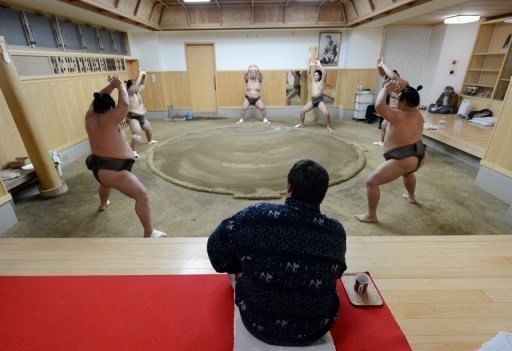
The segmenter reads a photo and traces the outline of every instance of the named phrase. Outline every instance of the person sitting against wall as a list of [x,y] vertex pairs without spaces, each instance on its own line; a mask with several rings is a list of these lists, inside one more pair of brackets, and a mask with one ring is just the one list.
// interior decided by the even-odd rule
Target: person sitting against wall
[[457,112],[458,102],[458,95],[451,86],[446,86],[444,91],[437,100],[435,104],[430,104],[428,110],[430,113],[449,114],[453,114]]
[[285,204],[260,203],[246,208],[221,223],[208,239],[207,250],[211,264],[216,271],[236,275],[235,288],[236,319],[241,319],[246,330],[254,337],[268,344],[284,346],[304,346],[315,342],[327,334],[337,318],[340,304],[336,289],[336,282],[345,270],[346,233],[341,223],[322,214],[319,209],[329,185],[329,176],[325,168],[312,160],[301,160],[293,165],[288,175],[288,194]]

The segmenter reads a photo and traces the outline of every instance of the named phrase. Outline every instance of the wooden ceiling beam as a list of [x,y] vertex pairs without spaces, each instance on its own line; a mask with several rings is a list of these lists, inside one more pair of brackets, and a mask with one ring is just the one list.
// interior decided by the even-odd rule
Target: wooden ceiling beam
[[182,0],[177,0],[180,5],[183,6],[184,9],[186,14],[187,25],[190,26],[190,21],[188,9],[186,5],[184,4]]
[[165,6],[166,7],[170,6],[165,2],[162,0],[157,0],[157,2]]
[[137,1],[134,11],[133,15],[136,16],[137,16],[140,6],[142,0],[137,0]]
[[290,2],[290,0],[287,0],[284,8],[283,15],[283,19],[282,21],[284,25],[286,18],[286,14],[288,6]]
[[151,21],[151,19],[157,6],[159,5],[159,2],[157,1],[155,1],[152,6],[149,16],[148,21]]
[[162,8],[158,22],[158,26],[160,27],[160,31],[162,27],[162,21],[165,10],[165,8]]
[[342,2],[341,1],[342,10],[344,18],[345,23],[349,22],[348,21],[346,9],[345,4]]
[[318,6],[317,10],[316,21],[315,23],[318,23],[319,22],[320,12],[321,8],[325,1],[326,0],[321,0]]
[[370,7],[372,11],[375,11],[375,5],[373,1],[374,0],[368,0]]
[[219,3],[218,0],[215,0],[215,2],[218,8],[219,22],[222,26],[222,11]]
[[349,1],[351,4],[357,16],[359,16],[359,13],[354,1],[355,0],[349,0]]

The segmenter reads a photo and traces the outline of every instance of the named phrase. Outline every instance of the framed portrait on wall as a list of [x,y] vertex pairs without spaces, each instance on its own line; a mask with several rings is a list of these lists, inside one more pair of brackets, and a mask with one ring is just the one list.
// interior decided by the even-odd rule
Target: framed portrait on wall
[[318,58],[322,65],[329,66],[337,66],[339,61],[340,52],[341,38],[342,33],[338,32],[321,32],[319,38],[319,45]]

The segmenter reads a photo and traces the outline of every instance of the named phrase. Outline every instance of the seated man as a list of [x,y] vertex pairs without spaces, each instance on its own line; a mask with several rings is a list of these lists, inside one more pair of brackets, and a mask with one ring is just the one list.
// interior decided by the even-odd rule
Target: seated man
[[237,274],[235,302],[239,309],[244,326],[256,338],[268,344],[287,346],[304,346],[315,342],[327,333],[333,325],[338,315],[339,301],[336,291],[336,282],[345,270],[346,235],[342,223],[321,214],[320,205],[327,191],[329,180],[328,173],[322,166],[311,160],[300,160],[292,167],[288,175],[288,197],[284,205],[263,203],[248,207],[222,222],[209,238],[207,247],[210,260],[216,271]]
[[435,104],[430,104],[428,110],[430,113],[449,114],[453,114],[457,112],[458,102],[458,95],[451,86],[446,86],[444,91],[437,100]]

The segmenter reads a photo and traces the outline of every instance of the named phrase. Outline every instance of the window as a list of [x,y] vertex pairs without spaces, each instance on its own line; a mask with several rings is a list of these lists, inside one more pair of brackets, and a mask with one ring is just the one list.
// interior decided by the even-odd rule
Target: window
[[96,28],[87,25],[83,25],[81,26],[82,30],[82,33],[86,48],[87,52],[99,52],[99,45],[98,40],[96,34]]
[[98,29],[99,35],[100,38],[102,51],[106,53],[113,53],[114,51],[111,35],[111,32],[105,29]]
[[51,48],[56,48],[58,47],[53,25],[52,18],[41,14],[26,12],[27,19],[36,43],[36,46],[40,47]]
[[59,20],[59,25],[64,42],[65,48],[68,50],[82,50],[81,40],[79,36],[78,29],[78,24],[68,21],[63,20]]
[[21,16],[21,12],[10,8],[6,7],[0,5],[0,35],[4,36],[7,43],[10,45],[28,46],[29,44],[25,31],[23,27]]
[[126,54],[127,52],[123,33],[119,32],[113,32],[113,36],[114,46],[115,52],[119,54]]

